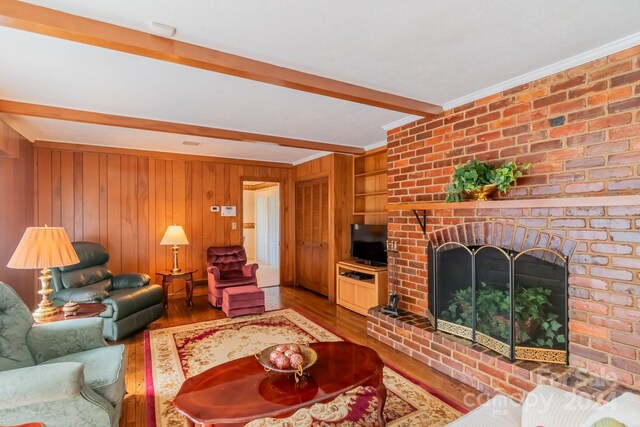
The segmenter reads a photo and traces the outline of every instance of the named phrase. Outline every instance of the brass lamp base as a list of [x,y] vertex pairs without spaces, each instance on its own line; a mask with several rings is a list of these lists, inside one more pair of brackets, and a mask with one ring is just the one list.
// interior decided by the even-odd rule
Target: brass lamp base
[[177,273],[181,272],[181,270],[178,265],[178,253],[179,247],[178,245],[174,245],[172,246],[173,258],[173,267],[171,270],[172,273]]
[[58,309],[53,305],[49,299],[49,294],[54,291],[50,288],[50,283],[51,277],[49,268],[45,268],[41,270],[41,274],[38,278],[41,283],[41,288],[37,293],[42,296],[42,300],[32,314],[35,321],[39,323],[48,322],[52,318],[58,314]]

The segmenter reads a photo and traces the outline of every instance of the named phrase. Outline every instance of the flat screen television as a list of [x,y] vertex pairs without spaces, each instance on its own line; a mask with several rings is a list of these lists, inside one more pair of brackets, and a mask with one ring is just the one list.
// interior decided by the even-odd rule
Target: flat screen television
[[383,266],[387,265],[386,241],[387,241],[387,225],[373,225],[351,224],[351,239],[350,254],[352,258],[357,258],[363,262],[361,263],[376,266]]

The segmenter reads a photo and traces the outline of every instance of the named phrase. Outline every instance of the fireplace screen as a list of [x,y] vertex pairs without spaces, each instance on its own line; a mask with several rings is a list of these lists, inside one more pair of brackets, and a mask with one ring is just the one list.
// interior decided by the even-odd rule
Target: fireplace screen
[[568,360],[567,343],[567,259],[554,251],[544,248],[535,248],[517,252],[490,245],[468,247],[454,242],[435,247],[429,243],[428,310],[427,314],[436,329],[466,338],[491,349],[513,360],[531,360],[566,364]]

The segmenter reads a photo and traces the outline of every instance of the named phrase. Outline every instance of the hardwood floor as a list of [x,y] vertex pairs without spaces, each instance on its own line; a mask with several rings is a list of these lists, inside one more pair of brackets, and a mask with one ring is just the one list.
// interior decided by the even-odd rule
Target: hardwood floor
[[[479,392],[445,375],[438,372],[394,349],[368,337],[366,333],[366,317],[347,310],[308,290],[298,287],[273,287],[264,289],[266,298],[266,310],[273,310],[283,308],[292,308],[301,312],[311,319],[353,342],[371,347],[376,350],[385,362],[401,370],[408,375],[424,383],[444,397],[464,407],[474,407]],[[144,330],[119,342],[126,344],[128,361],[126,380],[128,394],[125,398],[120,426],[146,426],[145,411]],[[226,317],[221,310],[212,308],[206,299],[206,289],[197,287],[194,293],[193,308],[188,309],[183,298],[170,299],[168,310],[163,317],[150,325],[149,329],[154,329]],[[472,399],[464,399],[465,395],[475,397]],[[471,400],[471,406],[464,403]]]

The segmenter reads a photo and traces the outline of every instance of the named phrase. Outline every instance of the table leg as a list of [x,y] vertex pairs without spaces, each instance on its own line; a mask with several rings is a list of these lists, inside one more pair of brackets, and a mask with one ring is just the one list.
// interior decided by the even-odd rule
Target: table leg
[[193,307],[192,296],[193,298],[193,279],[192,274],[189,274],[186,278],[185,282],[186,286],[185,289],[187,302],[190,307]]
[[163,303],[165,310],[168,308],[168,290],[170,286],[172,280],[171,276],[163,276],[163,280],[162,283],[164,296]]
[[381,384],[381,385],[377,390],[380,396],[382,401],[378,412],[379,419],[382,427],[386,426],[386,421],[384,415],[384,407],[386,403],[387,397],[387,390],[384,384]]

